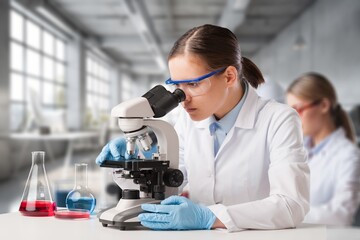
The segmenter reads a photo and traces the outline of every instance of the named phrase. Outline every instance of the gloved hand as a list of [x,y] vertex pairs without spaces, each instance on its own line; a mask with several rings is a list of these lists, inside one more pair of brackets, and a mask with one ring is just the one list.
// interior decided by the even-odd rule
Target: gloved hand
[[[138,147],[135,147],[135,149],[134,154],[130,155],[126,152],[126,140],[123,138],[118,138],[111,141],[104,146],[100,154],[96,157],[96,162],[99,166],[103,161],[108,160],[123,160],[136,159],[138,154]],[[144,151],[142,152],[145,158],[147,159],[151,159],[153,152],[154,154],[157,150],[157,146],[155,143],[149,151]]]
[[211,229],[216,219],[216,217],[209,208],[194,203],[190,200],[184,197],[178,196],[172,196],[160,202],[162,204],[142,204],[141,206],[143,210],[151,212],[152,213],[145,213],[139,214],[138,218],[143,226],[153,229],[160,230],[167,230],[171,229],[176,230],[183,230],[206,229]]

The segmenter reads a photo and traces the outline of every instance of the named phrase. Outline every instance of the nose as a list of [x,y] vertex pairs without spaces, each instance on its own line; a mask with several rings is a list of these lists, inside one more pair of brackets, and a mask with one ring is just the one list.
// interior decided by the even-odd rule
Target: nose
[[183,90],[186,96],[186,97],[184,101],[184,102],[188,102],[191,101],[191,97],[189,93],[187,92],[189,91]]
[[183,107],[189,103],[190,101],[191,103],[191,96],[185,92],[186,97],[184,101],[182,102],[181,103]]

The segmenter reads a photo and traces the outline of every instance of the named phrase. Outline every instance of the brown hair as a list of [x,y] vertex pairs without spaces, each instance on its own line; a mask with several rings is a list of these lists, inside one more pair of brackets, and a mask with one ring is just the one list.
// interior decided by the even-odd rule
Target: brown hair
[[231,66],[235,67],[239,73],[239,78],[241,79],[245,78],[255,89],[262,83],[264,83],[264,79],[262,74],[258,67],[249,59],[241,56],[241,52],[239,43],[236,37],[229,29],[213,25],[206,24],[204,25],[192,28],[179,38],[175,43],[169,54],[168,59],[170,59],[181,54],[189,53],[197,55],[205,61],[211,71],[219,69],[224,67]]
[[298,78],[288,87],[287,92],[304,99],[315,101],[320,100],[326,98],[331,102],[331,114],[336,127],[343,127],[346,133],[346,137],[353,142],[355,142],[355,135],[352,123],[349,118],[348,114],[343,110],[341,106],[338,102],[336,94],[335,89],[329,80],[324,76],[318,73],[312,72],[303,75]]

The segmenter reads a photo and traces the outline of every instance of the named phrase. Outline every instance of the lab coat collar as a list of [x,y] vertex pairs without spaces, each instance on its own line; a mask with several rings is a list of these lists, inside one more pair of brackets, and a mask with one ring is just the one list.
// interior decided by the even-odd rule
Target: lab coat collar
[[255,90],[252,86],[248,85],[248,93],[246,97],[245,101],[234,125],[236,127],[246,129],[250,129],[254,128],[256,115],[258,110],[257,111],[258,102],[259,98]]
[[[256,114],[257,110],[258,100],[259,98],[254,88],[248,84],[248,91],[245,100],[238,116],[235,122],[234,126],[240,128],[248,129],[252,129],[254,127]],[[212,116],[208,118],[201,121],[196,122],[195,125],[198,128],[208,128],[210,124],[214,122],[214,117]]]

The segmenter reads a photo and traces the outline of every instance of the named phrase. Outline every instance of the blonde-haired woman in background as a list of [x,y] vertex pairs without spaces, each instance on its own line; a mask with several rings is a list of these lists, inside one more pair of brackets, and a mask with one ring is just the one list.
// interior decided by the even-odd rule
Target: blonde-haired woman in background
[[315,73],[308,73],[301,76],[290,85],[287,91],[287,101],[290,106],[297,110],[302,122],[305,139],[304,143],[308,151],[308,161],[311,175],[310,179],[310,211],[306,216],[304,222],[334,225],[351,225],[355,213],[359,205],[360,183],[360,154],[359,150],[355,144],[355,135],[351,123],[347,114],[338,102],[335,90],[329,80],[321,74]]

